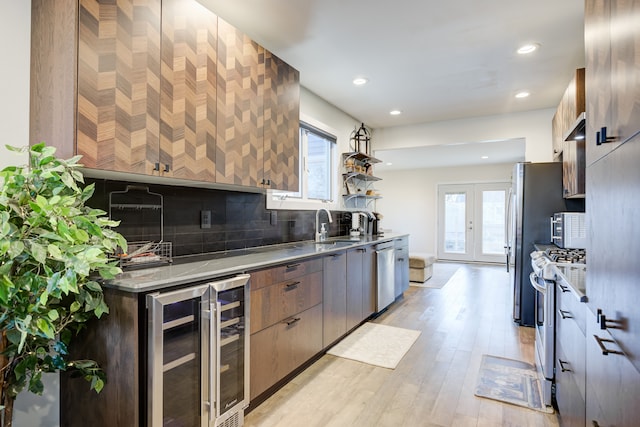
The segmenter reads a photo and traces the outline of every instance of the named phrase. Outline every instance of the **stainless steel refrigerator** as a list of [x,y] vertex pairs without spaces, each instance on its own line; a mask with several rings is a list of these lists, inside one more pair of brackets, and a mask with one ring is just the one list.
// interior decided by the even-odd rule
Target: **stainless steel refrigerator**
[[532,272],[530,254],[534,250],[534,243],[550,244],[550,219],[555,212],[570,211],[584,211],[584,199],[563,199],[562,162],[552,162],[550,163],[517,163],[514,167],[512,177],[512,186],[509,206],[507,210],[507,228],[506,239],[507,267],[511,273],[511,287],[513,299],[513,320],[522,326],[533,326],[535,319],[534,309],[535,291],[529,281],[529,276]]

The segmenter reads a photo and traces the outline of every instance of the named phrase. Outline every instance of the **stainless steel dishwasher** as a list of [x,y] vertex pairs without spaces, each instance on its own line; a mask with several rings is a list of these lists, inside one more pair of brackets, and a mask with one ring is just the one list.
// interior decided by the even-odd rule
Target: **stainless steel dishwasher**
[[385,242],[376,245],[376,275],[377,291],[376,312],[380,312],[392,303],[395,299],[395,271],[394,242]]

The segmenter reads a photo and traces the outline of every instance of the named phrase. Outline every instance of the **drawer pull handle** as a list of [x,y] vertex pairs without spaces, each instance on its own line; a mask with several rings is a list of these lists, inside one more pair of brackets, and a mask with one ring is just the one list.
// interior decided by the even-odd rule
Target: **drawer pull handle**
[[558,359],[559,365],[560,363],[561,371],[564,372],[572,372],[572,370],[564,367],[565,364],[569,364],[569,363],[560,359]]
[[563,293],[568,292],[570,292],[570,289],[568,287],[561,284],[557,285],[559,286]]
[[285,285],[285,291],[288,291],[296,289],[299,284],[302,283],[299,281],[295,281],[297,282],[288,283],[290,284]]
[[616,350],[611,350],[606,348],[605,343],[614,343],[615,341],[608,339],[601,338],[596,335],[594,335],[594,337],[599,346],[601,350],[603,355],[616,354],[623,355],[624,353],[620,351]]
[[573,318],[573,317],[569,311],[562,310],[558,310],[559,313],[562,319],[569,319]]
[[364,248],[360,248],[356,250],[359,252],[365,253],[368,251]]
[[601,309],[597,309],[597,321],[600,325],[600,329],[603,330],[610,329],[614,329],[627,330],[626,324],[626,320],[620,320],[608,319]]
[[289,326],[293,325],[302,319],[298,317],[294,317],[296,318],[290,318],[283,321],[282,323],[287,324],[285,325]]
[[288,270],[295,269],[301,265],[300,263],[295,263],[297,264],[292,264],[286,265],[286,269]]

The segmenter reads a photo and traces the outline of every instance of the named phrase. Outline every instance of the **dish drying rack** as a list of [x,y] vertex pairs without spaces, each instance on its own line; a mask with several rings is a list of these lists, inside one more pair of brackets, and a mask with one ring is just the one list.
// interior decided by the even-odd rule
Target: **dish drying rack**
[[[163,201],[163,195],[151,192],[148,187],[144,186],[127,185],[125,191],[113,191],[109,193],[109,218],[113,219],[113,210],[154,210],[159,211],[160,241],[137,241],[127,242],[127,253],[123,253],[121,249],[115,254],[115,258],[119,260],[120,267],[124,269],[131,268],[167,264],[172,262],[172,242],[164,242]],[[143,196],[143,203],[131,203],[129,202],[117,203],[116,200],[123,195],[128,194],[129,201],[135,193],[130,192],[137,192],[139,196]]]

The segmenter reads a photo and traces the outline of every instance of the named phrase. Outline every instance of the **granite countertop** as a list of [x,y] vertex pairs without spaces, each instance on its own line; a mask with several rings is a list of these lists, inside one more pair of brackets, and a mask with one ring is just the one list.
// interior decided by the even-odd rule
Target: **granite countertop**
[[305,241],[243,249],[231,251],[174,258],[173,264],[126,271],[104,284],[105,287],[135,293],[147,292],[188,283],[194,283],[219,277],[242,273],[256,269],[336,252],[364,245],[389,241],[408,234],[395,234],[387,233],[383,236],[363,236],[354,238],[349,236],[342,236],[330,238],[323,242]]

